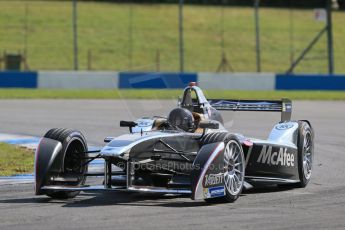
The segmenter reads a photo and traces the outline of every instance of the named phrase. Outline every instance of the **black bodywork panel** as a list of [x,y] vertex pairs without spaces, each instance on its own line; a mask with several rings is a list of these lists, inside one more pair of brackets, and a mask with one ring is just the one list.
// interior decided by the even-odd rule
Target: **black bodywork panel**
[[246,177],[261,177],[276,178],[290,180],[298,180],[298,164],[297,149],[290,147],[281,145],[265,143],[254,143],[254,145],[248,149],[248,151],[244,154],[247,162],[246,167]]

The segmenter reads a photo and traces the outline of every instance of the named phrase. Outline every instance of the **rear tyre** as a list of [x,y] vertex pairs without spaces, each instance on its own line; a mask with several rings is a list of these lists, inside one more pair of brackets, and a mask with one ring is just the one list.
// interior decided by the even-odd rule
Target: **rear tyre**
[[309,182],[311,177],[313,160],[314,154],[314,134],[312,129],[309,123],[305,121],[298,121],[299,126],[298,135],[297,145],[298,149],[298,169],[300,182],[296,184],[296,187],[306,187],[306,186]]
[[239,197],[242,191],[244,182],[245,170],[245,160],[244,156],[243,149],[238,138],[234,135],[226,133],[212,133],[205,136],[201,141],[202,145],[206,144],[218,142],[224,142],[225,146],[224,155],[224,171],[225,193],[226,195],[223,197],[209,199],[205,199],[206,202],[211,203],[228,202],[232,202],[236,201]]
[[[53,139],[62,143],[62,152],[63,158],[61,168],[62,173],[55,174],[48,175],[48,181],[44,184],[51,185],[78,186],[84,185],[86,178],[85,174],[87,171],[87,165],[85,165],[87,154],[87,144],[85,139],[81,132],[75,130],[54,128],[49,131],[43,136],[47,138]],[[65,199],[72,198],[76,196],[81,192],[78,191],[47,191],[45,194],[53,198],[60,199]],[[50,177],[69,178],[65,180],[57,181],[49,180]]]

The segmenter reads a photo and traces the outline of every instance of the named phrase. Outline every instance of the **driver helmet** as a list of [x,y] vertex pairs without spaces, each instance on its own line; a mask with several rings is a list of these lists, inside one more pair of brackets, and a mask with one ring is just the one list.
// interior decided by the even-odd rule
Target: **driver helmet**
[[194,129],[194,119],[193,115],[188,109],[182,108],[175,108],[169,113],[168,120],[169,124],[175,128],[177,128],[187,132],[193,131]]

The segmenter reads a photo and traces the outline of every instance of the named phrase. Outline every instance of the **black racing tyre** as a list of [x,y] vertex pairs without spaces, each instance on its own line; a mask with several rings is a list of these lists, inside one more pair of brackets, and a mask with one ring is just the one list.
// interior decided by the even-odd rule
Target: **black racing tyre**
[[206,135],[200,140],[200,144],[204,145],[207,144],[219,142],[224,142],[225,146],[224,155],[224,168],[225,170],[224,175],[225,189],[226,195],[223,197],[209,199],[205,199],[206,202],[210,203],[229,202],[233,202],[237,200],[241,194],[243,188],[245,173],[245,161],[243,149],[241,143],[235,135],[224,132],[219,133],[211,133]]
[[[54,175],[60,177],[72,177],[76,179],[72,181],[47,181],[46,184],[49,185],[58,185],[79,186],[84,185],[86,179],[87,165],[85,165],[87,154],[87,144],[85,139],[81,132],[75,130],[58,128],[55,128],[48,131],[44,136],[44,137],[56,140],[62,143],[62,147],[63,159],[62,172],[58,175]],[[53,198],[60,199],[65,199],[72,198],[76,196],[81,192],[77,191],[57,191],[59,192],[51,191],[47,191],[45,194]]]
[[298,121],[299,126],[297,143],[298,153],[298,169],[300,182],[296,184],[296,187],[306,187],[310,180],[312,171],[314,152],[314,133],[312,128],[308,122],[304,121]]
[[51,129],[45,133],[44,137],[47,138],[51,138],[51,133],[53,132],[58,128],[53,128]]
[[66,129],[60,128],[53,128],[49,130],[44,136],[45,138],[49,138],[52,139],[57,140],[57,138],[59,134],[60,133]]

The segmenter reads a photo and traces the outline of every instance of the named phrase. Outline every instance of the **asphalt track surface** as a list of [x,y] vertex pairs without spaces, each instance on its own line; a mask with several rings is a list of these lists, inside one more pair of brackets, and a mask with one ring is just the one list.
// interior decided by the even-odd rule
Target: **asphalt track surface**
[[[44,196],[33,196],[33,184],[0,186],[0,229],[167,229],[345,229],[345,134],[344,130],[345,102],[310,102],[298,101],[293,104],[293,119],[309,119],[313,124],[316,134],[315,140],[316,144],[312,179],[307,187],[303,189],[286,190],[277,188],[255,189],[244,193],[235,203],[210,205],[202,201],[193,201],[186,197],[129,194],[116,192],[96,193],[83,193],[75,199],[64,201],[50,199]],[[68,127],[80,129],[90,143],[101,144],[104,136],[114,136],[127,131],[118,127],[119,120],[141,115],[166,115],[176,103],[171,101],[140,101],[130,100],[126,101],[104,100],[0,100],[0,132],[18,134],[43,135],[50,127]],[[226,125],[230,130],[250,136],[265,138],[275,122],[279,121],[279,114],[269,113],[239,113],[228,112],[224,114]]]

